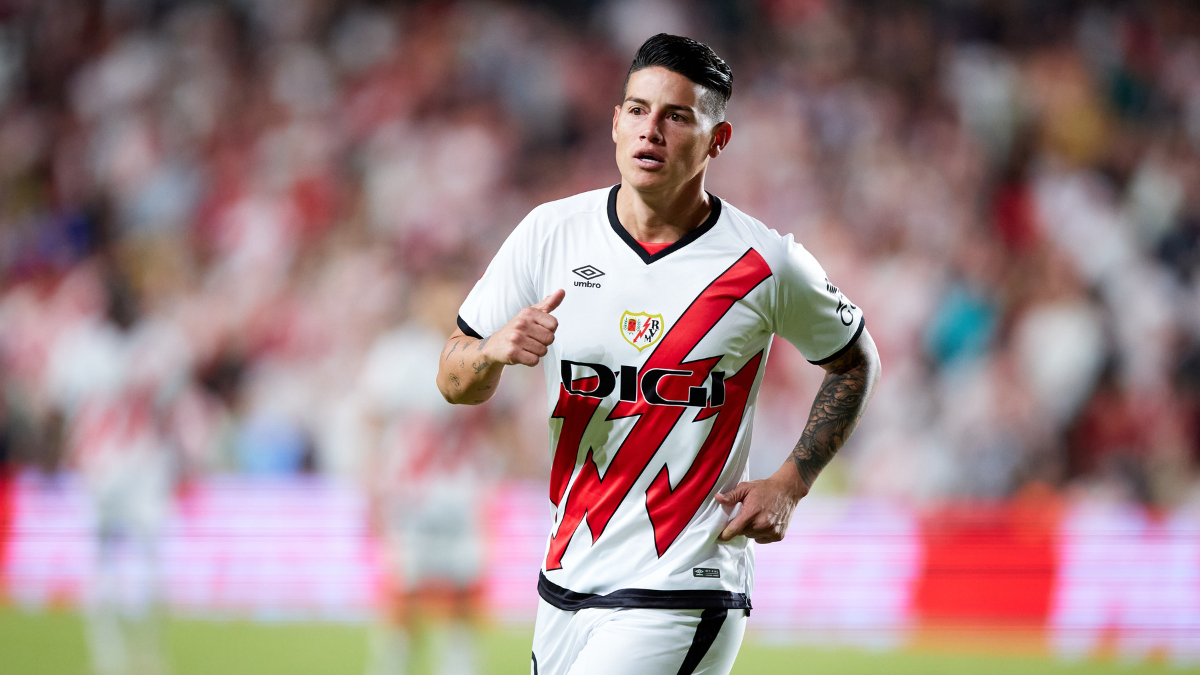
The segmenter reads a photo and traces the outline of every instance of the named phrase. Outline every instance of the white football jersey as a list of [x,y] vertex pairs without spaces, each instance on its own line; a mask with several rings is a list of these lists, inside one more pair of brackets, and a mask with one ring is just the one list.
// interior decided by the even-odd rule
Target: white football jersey
[[[549,399],[550,446],[553,451],[550,494],[554,517],[539,585],[541,597],[563,610],[591,607],[750,608],[753,553],[745,536],[723,543],[716,539],[731,515],[713,497],[746,479],[754,406],[773,333],[784,337],[814,364],[832,360],[856,340],[865,326],[860,310],[832,285],[815,259],[789,235],[784,237],[712,195],[711,217],[680,240],[652,256],[620,224],[615,211],[619,185],[540,205],[514,229],[461,307],[458,326],[469,335],[485,338],[503,327],[516,313],[562,287],[567,293],[554,314],[560,323],[544,363]],[[807,411],[807,402],[797,401],[797,415]]]

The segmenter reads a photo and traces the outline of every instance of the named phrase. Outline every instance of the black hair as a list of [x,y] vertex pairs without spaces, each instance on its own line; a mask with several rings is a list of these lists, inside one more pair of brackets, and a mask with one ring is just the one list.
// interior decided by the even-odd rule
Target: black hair
[[646,40],[637,51],[626,77],[624,90],[627,90],[629,78],[633,73],[646,68],[657,66],[675,72],[704,87],[708,91],[700,102],[705,112],[720,121],[724,121],[727,103],[732,93],[732,70],[709,46],[689,38],[660,33]]

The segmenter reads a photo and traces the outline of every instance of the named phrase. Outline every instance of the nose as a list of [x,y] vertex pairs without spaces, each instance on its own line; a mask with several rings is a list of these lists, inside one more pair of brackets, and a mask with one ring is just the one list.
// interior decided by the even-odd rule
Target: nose
[[661,121],[657,115],[646,115],[642,129],[639,135],[640,140],[647,140],[653,143],[661,143],[663,139],[660,129],[660,123]]

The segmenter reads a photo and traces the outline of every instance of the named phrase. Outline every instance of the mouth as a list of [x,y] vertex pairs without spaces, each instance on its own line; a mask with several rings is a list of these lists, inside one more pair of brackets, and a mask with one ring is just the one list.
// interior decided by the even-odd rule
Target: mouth
[[634,159],[636,164],[643,168],[650,169],[661,167],[665,164],[665,158],[656,152],[652,151],[641,151],[634,154]]

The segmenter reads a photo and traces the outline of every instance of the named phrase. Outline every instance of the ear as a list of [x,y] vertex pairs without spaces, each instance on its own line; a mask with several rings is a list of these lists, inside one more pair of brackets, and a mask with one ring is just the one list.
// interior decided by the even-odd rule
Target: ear
[[718,156],[723,149],[727,146],[731,139],[732,135],[732,125],[726,121],[722,121],[715,126],[713,130],[713,139],[708,154],[710,158],[714,158]]
[[612,130],[612,138],[614,142],[617,142],[617,126],[622,106],[619,105],[614,107],[613,123]]

